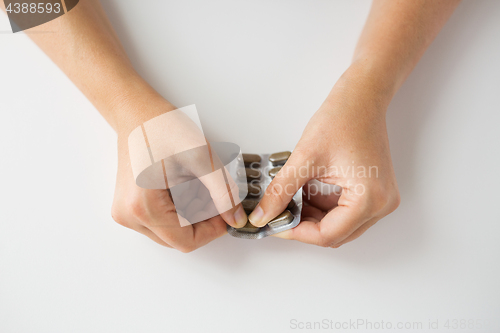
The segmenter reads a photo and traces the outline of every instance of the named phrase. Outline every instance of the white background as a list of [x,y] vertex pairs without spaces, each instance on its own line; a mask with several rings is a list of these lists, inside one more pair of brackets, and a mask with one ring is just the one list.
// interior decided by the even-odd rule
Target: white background
[[[402,206],[356,241],[335,250],[272,238],[252,242],[226,236],[188,255],[161,247],[143,236],[116,224],[110,217],[116,165],[115,134],[89,102],[25,34],[0,34],[0,175],[0,332],[293,332],[291,321],[345,321],[363,319],[374,322],[422,322],[425,331],[429,321],[438,320],[442,332],[446,320],[488,320],[491,326],[483,332],[498,332],[500,325],[500,222],[500,129],[500,1],[464,1],[394,99],[388,111],[388,127],[394,164],[402,197]],[[136,68],[155,88],[178,107],[196,103],[205,131],[211,139],[235,142],[248,152],[271,152],[294,148],[306,123],[348,64],[369,9],[369,1],[229,1],[159,1],[105,0],[104,6]],[[10,29],[6,15],[0,14],[0,31]]]

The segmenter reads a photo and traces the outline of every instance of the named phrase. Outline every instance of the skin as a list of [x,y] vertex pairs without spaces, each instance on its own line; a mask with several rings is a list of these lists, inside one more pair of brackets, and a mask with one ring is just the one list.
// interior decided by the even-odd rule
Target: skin
[[[118,169],[112,211],[112,218],[120,224],[144,234],[159,244],[185,252],[190,252],[210,242],[226,233],[226,223],[237,227],[242,226],[247,222],[247,217],[240,205],[224,214],[190,226],[180,227],[174,205],[167,191],[142,189],[136,185],[131,168],[128,147],[128,136],[133,129],[150,119],[177,108],[157,93],[134,69],[98,0],[82,0],[73,10],[57,19],[28,30],[29,37],[49,56],[87,97],[117,133],[118,159]],[[35,33],[41,31],[54,31],[58,33]]]
[[[440,1],[430,0],[397,1],[393,0],[375,0],[355,51],[352,63],[335,85],[322,105],[307,125],[300,140],[286,164],[273,180],[258,206],[249,216],[251,223],[257,226],[263,226],[284,210],[294,193],[304,185],[305,201],[308,205],[303,208],[302,221],[296,228],[275,235],[279,237],[327,247],[338,247],[357,238],[383,217],[394,211],[401,201],[391,159],[385,119],[388,105],[395,94],[459,3],[453,0]],[[308,182],[313,179],[342,187],[341,193],[326,195],[315,194]],[[358,173],[344,172],[349,166],[359,168],[377,167],[378,173],[368,177]]]
[[[303,210],[303,222],[296,228],[276,236],[328,247],[337,247],[358,237],[381,218],[395,210],[400,202],[399,194],[391,160],[385,120],[387,108],[392,98],[458,4],[458,0],[415,0],[409,1],[387,0],[375,0],[359,41],[351,65],[337,82],[320,108],[311,119],[290,159],[268,188],[258,207],[248,218],[254,225],[262,226],[285,209],[293,194],[304,184],[306,206]],[[127,140],[130,132],[145,121],[176,108],[152,88],[134,69],[98,0],[82,0],[73,10],[59,18],[27,31],[30,37],[61,69],[95,106],[118,135],[118,169],[112,212],[113,219],[122,225],[142,233],[158,243],[185,252],[193,251],[226,233],[226,223],[241,227],[246,221],[246,216],[239,206],[221,215],[188,227],[180,227],[173,204],[167,191],[142,189],[136,185],[130,165]],[[338,172],[340,167],[377,166],[378,177],[360,177]],[[309,182],[313,179],[342,187],[342,194],[315,195]],[[55,34],[29,34],[38,31],[55,31]],[[304,175],[291,172],[298,169],[307,171]],[[364,191],[361,195],[354,190],[362,187]]]

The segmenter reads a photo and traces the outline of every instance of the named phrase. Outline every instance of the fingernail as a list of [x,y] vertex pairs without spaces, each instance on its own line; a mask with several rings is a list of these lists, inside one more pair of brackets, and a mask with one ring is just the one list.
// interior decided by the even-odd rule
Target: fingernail
[[264,215],[264,213],[263,209],[259,206],[257,206],[252,212],[249,216],[248,218],[252,225],[259,227],[261,226]]
[[247,216],[242,206],[240,205],[234,214],[234,216],[235,222],[237,227],[243,227],[247,222]]

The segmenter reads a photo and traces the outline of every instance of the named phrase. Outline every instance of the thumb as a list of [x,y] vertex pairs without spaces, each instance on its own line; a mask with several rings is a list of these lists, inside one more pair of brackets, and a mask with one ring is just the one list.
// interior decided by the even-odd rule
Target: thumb
[[309,163],[297,154],[292,154],[286,163],[281,169],[272,181],[267,188],[265,193],[258,205],[248,217],[249,221],[256,227],[261,227],[266,225],[270,221],[284,211],[297,191],[312,178],[310,167]]

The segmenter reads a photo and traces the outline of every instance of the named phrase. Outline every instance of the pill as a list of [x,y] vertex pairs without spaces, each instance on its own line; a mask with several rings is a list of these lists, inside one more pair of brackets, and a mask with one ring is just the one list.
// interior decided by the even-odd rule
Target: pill
[[261,188],[259,184],[251,182],[252,183],[244,184],[238,184],[238,186],[240,189],[240,197],[242,196],[245,190],[245,186],[246,186],[247,194],[246,196],[248,197],[255,198],[259,197],[261,194]]
[[291,153],[290,151],[283,151],[285,152],[281,152],[275,153],[269,156],[269,160],[272,164],[273,166],[284,165],[287,160],[290,157]]
[[293,221],[294,217],[292,213],[288,210],[285,210],[285,211],[269,222],[268,225],[272,228],[276,228],[288,224]]
[[260,179],[261,175],[261,174],[260,170],[256,169],[248,168],[244,168],[246,169],[238,169],[237,174],[238,177],[242,179],[246,179],[245,178],[249,181],[256,179]]
[[282,167],[276,167],[270,170],[269,171],[268,173],[271,178],[274,178],[279,171],[280,171]]
[[247,214],[249,214],[254,210],[258,203],[258,202],[259,201],[250,199],[246,199],[242,201],[242,204],[243,208]]
[[246,225],[241,228],[239,228],[236,230],[243,232],[251,233],[255,233],[259,231],[262,228],[256,227],[249,222],[247,222]]
[[248,196],[253,197],[259,197],[261,194],[261,187],[259,184],[255,183],[249,183],[248,186]]
[[240,161],[243,160],[245,166],[247,167],[251,166],[254,167],[258,167],[260,166],[261,158],[259,155],[255,154],[242,154],[242,158],[243,159],[239,158]]

